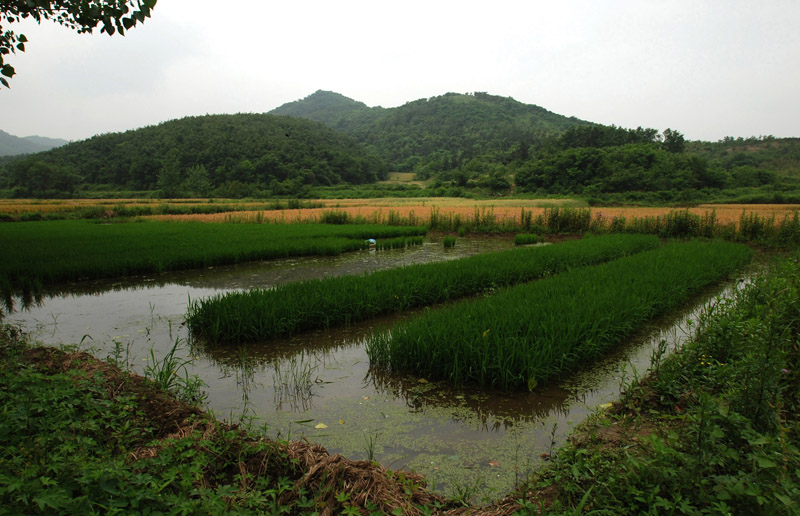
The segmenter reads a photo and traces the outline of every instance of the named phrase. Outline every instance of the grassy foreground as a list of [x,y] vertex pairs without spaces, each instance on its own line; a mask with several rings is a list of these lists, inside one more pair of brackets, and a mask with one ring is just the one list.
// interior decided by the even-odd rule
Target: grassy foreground
[[534,279],[571,268],[602,262],[659,246],[657,237],[638,235],[608,235],[536,248],[512,249],[445,262],[415,265],[376,272],[363,276],[347,276],[299,282],[280,286],[269,290],[255,289],[243,292],[232,292],[193,302],[189,308],[188,325],[195,334],[213,343],[241,343],[267,339],[308,330],[346,324],[412,308],[431,305]]
[[3,329],[0,339],[0,514],[409,514],[492,515],[531,514],[731,514],[776,515],[800,514],[800,264],[795,256],[770,271],[728,302],[720,303],[701,320],[698,338],[664,360],[654,374],[631,386],[622,400],[584,425],[568,445],[552,456],[550,465],[497,505],[480,508],[456,508],[425,492],[421,476],[391,472],[373,464],[328,456],[321,447],[303,443],[275,443],[219,422],[168,395],[150,383],[83,354],[26,346],[12,330]]
[[65,221],[0,223],[0,246],[4,249],[0,269],[0,292],[7,295],[14,290],[36,290],[53,282],[114,277],[293,256],[314,255],[333,255],[366,247],[366,238],[386,238],[426,234],[422,227],[393,227],[368,225],[290,224],[260,224],[256,225],[147,222],[100,224],[95,221]]

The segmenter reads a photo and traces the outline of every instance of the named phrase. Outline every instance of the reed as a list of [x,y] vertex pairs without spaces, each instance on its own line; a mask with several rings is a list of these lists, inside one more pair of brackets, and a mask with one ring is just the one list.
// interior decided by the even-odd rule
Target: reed
[[658,246],[660,241],[656,237],[637,235],[610,235],[566,242],[551,246],[519,248],[444,262],[415,265],[372,273],[368,275],[327,278],[283,285],[270,290],[259,289],[243,292],[230,292],[190,303],[187,322],[194,335],[212,343],[233,344],[265,340],[309,330],[342,325],[412,308],[436,304],[535,279],[574,267],[597,263]]
[[675,243],[599,265],[571,270],[541,281],[509,288],[491,297],[459,303],[424,315],[384,332],[377,333],[368,340],[367,350],[372,366],[396,372],[409,373],[430,379],[446,380],[456,385],[471,384],[509,391],[530,388],[583,362],[597,357],[640,327],[647,320],[677,307],[706,286],[720,280],[750,259],[752,251],[744,245],[717,241],[708,242],[690,241]]

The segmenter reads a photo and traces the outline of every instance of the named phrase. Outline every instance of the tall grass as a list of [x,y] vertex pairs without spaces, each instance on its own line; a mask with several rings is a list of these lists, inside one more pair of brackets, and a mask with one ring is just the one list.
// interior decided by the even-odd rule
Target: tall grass
[[0,267],[0,287],[5,295],[14,290],[34,290],[55,282],[121,276],[302,255],[333,255],[366,247],[366,238],[387,238],[425,234],[425,228],[357,225],[340,226],[312,224],[281,225],[277,224],[253,225],[149,222],[139,223],[101,224],[85,221],[50,221],[42,222],[0,224],[0,248],[4,249]]
[[431,379],[443,379],[457,385],[470,384],[507,390],[530,388],[584,361],[596,357],[640,327],[644,321],[678,306],[705,286],[719,280],[750,259],[752,251],[743,245],[718,241],[704,242],[692,241],[672,244],[600,265],[572,270],[538,282],[510,288],[489,298],[466,302],[432,312],[387,331],[373,335],[368,342],[367,351],[373,366],[411,373]]
[[604,261],[659,246],[659,241],[656,237],[637,235],[609,235],[542,247],[519,248],[446,262],[423,264],[376,272],[369,275],[328,278],[283,285],[271,290],[258,289],[245,292],[232,292],[190,303],[187,319],[189,326],[195,335],[213,343],[239,343],[269,339],[308,330],[346,324],[416,307],[431,305],[534,279],[571,268]]

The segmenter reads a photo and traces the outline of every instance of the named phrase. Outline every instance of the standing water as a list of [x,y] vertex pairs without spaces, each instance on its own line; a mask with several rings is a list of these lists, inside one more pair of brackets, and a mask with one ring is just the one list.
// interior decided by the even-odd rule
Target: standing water
[[158,360],[180,340],[183,356],[194,358],[188,372],[205,381],[208,407],[219,417],[252,423],[270,437],[289,439],[307,438],[349,458],[376,460],[393,469],[412,469],[425,474],[431,488],[451,496],[480,501],[502,497],[557,447],[572,427],[602,405],[617,399],[626,382],[645,372],[655,350],[681,346],[710,295],[680,315],[658,322],[610,355],[563,380],[530,393],[505,394],[473,389],[452,389],[443,384],[416,377],[390,375],[370,369],[364,343],[374,330],[386,328],[416,312],[378,319],[345,328],[304,334],[288,339],[239,347],[210,347],[191,342],[184,324],[188,301],[238,289],[267,288],[287,282],[348,274],[357,274],[406,265],[446,260],[512,247],[508,238],[459,239],[454,249],[444,249],[442,242],[431,238],[424,245],[403,250],[364,251],[333,257],[299,258],[165,274],[114,282],[86,282],[69,285],[32,307],[7,315],[7,322],[20,326],[35,339],[49,345],[80,343],[99,358],[113,357],[140,373],[147,366],[151,350]]

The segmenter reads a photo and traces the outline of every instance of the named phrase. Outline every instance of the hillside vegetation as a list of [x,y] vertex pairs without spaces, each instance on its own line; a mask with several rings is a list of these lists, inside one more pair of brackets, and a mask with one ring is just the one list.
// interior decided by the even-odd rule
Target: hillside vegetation
[[507,164],[513,160],[527,158],[529,147],[542,142],[547,136],[560,134],[571,127],[590,123],[553,113],[541,107],[522,103],[511,98],[491,95],[480,92],[469,94],[448,93],[444,95],[420,99],[395,108],[372,108],[332,92],[318,91],[304,99],[277,108],[273,113],[312,119],[349,134],[376,151],[387,160],[393,170],[416,173],[425,179],[436,173],[467,165],[473,158],[481,158],[493,163]]
[[110,189],[157,191],[167,197],[187,195],[200,196],[240,197],[247,195],[298,195],[306,188],[318,185],[371,183],[385,177],[386,167],[381,159],[347,136],[315,122],[294,118],[262,114],[238,114],[191,117],[126,132],[101,135],[8,164],[5,168],[5,186],[16,196],[33,197],[48,196],[55,197],[72,195],[83,185],[108,185]]
[[[582,197],[594,203],[629,202],[654,204],[723,201],[774,203],[800,202],[800,138],[726,138],[718,142],[689,142],[678,130],[605,126],[555,114],[538,106],[480,92],[465,94],[451,93],[417,100],[394,108],[372,107],[334,92],[318,91],[305,98],[279,106],[269,114],[218,115],[186,118],[127,132],[99,136],[0,165],[0,197],[139,196],[184,197],[307,197],[462,196],[553,195]],[[378,183],[391,172],[405,175],[414,181]]]

